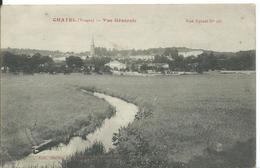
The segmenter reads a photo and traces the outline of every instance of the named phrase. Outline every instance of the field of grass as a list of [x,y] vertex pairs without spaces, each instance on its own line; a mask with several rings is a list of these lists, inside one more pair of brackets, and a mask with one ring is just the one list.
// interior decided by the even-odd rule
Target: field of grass
[[2,134],[2,138],[1,159],[6,160],[19,158],[31,153],[31,146],[38,144],[47,139],[53,139],[57,142],[67,142],[72,135],[85,135],[90,132],[94,131],[96,127],[101,125],[102,121],[107,117],[111,117],[114,111],[108,103],[93,96],[84,94],[72,85],[78,81],[73,81],[65,83],[54,76],[48,75],[23,76],[11,75],[7,75],[3,74],[1,84],[1,92]]
[[[120,155],[127,153],[125,160],[129,161],[132,157],[133,163],[139,161],[138,158],[142,157],[148,160],[164,159],[171,164],[185,167],[200,168],[209,166],[214,167],[252,167],[255,161],[255,75],[235,74],[205,74],[203,75],[169,76],[147,77],[103,76],[90,76],[85,78],[89,81],[88,86],[93,86],[115,96],[121,97],[137,104],[141,107],[141,112],[135,121],[125,130],[121,131],[121,142],[119,145]],[[144,152],[138,153],[140,146],[144,148]],[[79,82],[78,86],[87,86],[83,83]],[[132,152],[133,156],[128,154]]]
[[[42,127],[50,125],[56,117],[65,111],[75,112],[73,104],[79,109],[83,106],[87,106],[95,111],[105,112],[101,104],[96,106],[97,99],[92,104],[85,101],[89,99],[74,90],[75,88],[84,87],[94,87],[109,94],[117,96],[139,105],[141,110],[136,120],[125,129],[120,130],[118,151],[121,155],[125,155],[127,161],[133,163],[139,164],[144,160],[152,165],[156,159],[160,163],[160,159],[172,165],[177,165],[180,167],[205,168],[211,163],[210,167],[217,167],[217,165],[224,167],[239,167],[244,168],[254,165],[255,153],[255,107],[256,100],[255,95],[255,75],[237,74],[214,74],[171,76],[141,77],[98,75],[85,76],[80,74],[73,74],[68,76],[60,75],[51,76],[45,75],[39,75],[7,78],[6,82],[10,83],[9,92],[2,95],[17,95],[19,98],[17,103],[4,107],[8,111],[18,111],[10,116],[6,116],[7,120],[11,117],[18,118],[26,124],[30,124],[25,120],[36,118],[35,113],[28,113],[28,115],[20,114],[19,111],[35,111],[34,108],[43,108],[50,111],[58,111],[56,109],[61,108],[57,114],[49,112],[42,116],[42,112],[36,112],[41,119]],[[17,92],[24,92],[23,86],[32,87],[30,97]],[[36,101],[38,105],[28,106],[24,104],[32,101]],[[36,96],[42,98],[38,100],[33,96],[36,90],[41,93]],[[77,115],[71,114],[68,118],[83,115],[77,110]],[[55,124],[74,125],[68,122]],[[39,89],[37,88],[45,88],[42,94]],[[72,102],[68,105],[63,104],[67,101]],[[46,106],[47,102],[54,105]],[[56,107],[60,102],[63,106]],[[78,94],[72,99],[72,94]],[[133,165],[130,167],[138,167],[138,165]],[[51,118],[47,115],[55,115]],[[143,160],[138,160],[142,156]],[[242,155],[246,152],[246,156]]]

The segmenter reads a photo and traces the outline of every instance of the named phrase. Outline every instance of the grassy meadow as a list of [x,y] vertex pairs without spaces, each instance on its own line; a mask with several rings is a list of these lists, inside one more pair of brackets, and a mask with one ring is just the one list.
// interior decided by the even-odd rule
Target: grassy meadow
[[[255,107],[256,103],[255,92],[255,75],[237,74],[213,74],[145,77],[98,75],[84,75],[80,74],[64,75],[46,75],[38,74],[31,76],[2,76],[2,117],[4,129],[3,145],[11,154],[15,152],[14,145],[19,148],[29,144],[23,134],[23,129],[27,127],[31,128],[36,138],[42,139],[49,134],[53,135],[73,127],[81,127],[76,123],[89,121],[89,116],[103,116],[98,118],[102,118],[107,115],[106,110],[110,107],[103,101],[78,92],[76,88],[85,87],[94,87],[99,90],[125,99],[138,105],[140,110],[136,120],[125,129],[120,130],[118,151],[114,152],[124,157],[126,164],[130,167],[139,167],[146,164],[142,167],[158,167],[154,161],[158,161],[162,167],[175,167],[189,167],[196,168],[219,167],[253,167],[255,159]],[[38,125],[33,126],[36,120]],[[143,164],[143,160],[148,163]]]
[[61,142],[67,142],[69,138],[75,135],[85,135],[95,130],[96,127],[101,125],[104,119],[112,116],[114,110],[108,103],[93,96],[85,94],[72,85],[78,81],[64,83],[64,81],[59,79],[55,76],[47,75],[21,76],[15,75],[8,75],[2,74],[1,89],[2,136],[2,140],[1,159],[5,160],[16,159],[23,157],[31,152],[31,146],[44,142],[42,140],[53,139],[56,143]]

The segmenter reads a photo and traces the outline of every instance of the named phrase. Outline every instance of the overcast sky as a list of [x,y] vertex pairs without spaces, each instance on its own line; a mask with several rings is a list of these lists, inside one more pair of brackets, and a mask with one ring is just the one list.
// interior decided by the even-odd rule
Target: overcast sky
[[[94,36],[96,46],[101,46],[109,48],[130,49],[143,49],[155,47],[172,47],[170,46],[208,49],[218,51],[237,51],[242,50],[255,49],[255,7],[252,5],[206,5],[202,6],[196,5],[118,5],[102,6],[92,5],[90,6],[78,5],[76,6],[2,6],[1,13],[2,17],[1,24],[1,47],[4,48],[8,47],[42,49],[80,52],[90,50],[91,37]],[[76,22],[72,23],[68,22],[54,22],[53,18],[95,19],[95,22]],[[137,22],[129,23],[118,23],[114,22],[110,23],[104,22],[103,19],[115,19],[113,18],[128,19],[133,19]],[[198,23],[196,20],[212,21],[212,23]]]

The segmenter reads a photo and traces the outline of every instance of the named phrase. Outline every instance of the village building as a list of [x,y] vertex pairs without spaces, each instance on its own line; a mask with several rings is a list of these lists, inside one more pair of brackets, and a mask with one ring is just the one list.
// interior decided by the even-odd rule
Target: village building
[[121,70],[125,70],[126,68],[126,64],[120,62],[116,60],[112,61],[104,65],[112,69],[113,70],[117,71]]
[[153,55],[133,55],[135,56],[130,56],[128,57],[132,60],[137,60],[150,61],[154,60],[155,56]]
[[53,57],[53,60],[55,63],[64,62],[66,61],[66,57],[64,56],[60,57]]
[[203,53],[203,50],[196,50],[192,51],[184,51],[180,52],[182,51],[178,52],[179,57],[181,54],[181,56],[186,57],[193,56],[197,57],[199,55]]

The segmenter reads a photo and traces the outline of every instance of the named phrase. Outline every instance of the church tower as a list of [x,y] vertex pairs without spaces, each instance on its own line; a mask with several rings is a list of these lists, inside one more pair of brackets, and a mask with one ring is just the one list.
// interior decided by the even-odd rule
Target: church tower
[[94,39],[92,36],[92,39],[90,47],[90,56],[93,57],[95,56],[95,48]]

